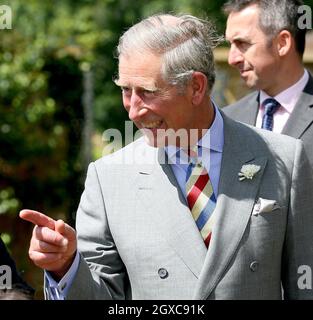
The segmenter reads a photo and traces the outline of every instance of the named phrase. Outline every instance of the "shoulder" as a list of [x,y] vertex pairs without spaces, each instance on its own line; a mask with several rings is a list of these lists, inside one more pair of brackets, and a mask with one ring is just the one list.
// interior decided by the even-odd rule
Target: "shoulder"
[[302,145],[302,142],[298,139],[285,135],[257,128],[253,126],[236,121],[224,116],[225,131],[225,135],[230,137],[230,141],[237,139],[240,143],[242,147],[250,151],[256,155],[263,155],[267,154],[284,158],[289,159],[293,158],[294,155],[298,146]]
[[263,141],[265,141],[267,145],[270,145],[273,150],[277,151],[294,149],[295,148],[297,144],[302,144],[301,140],[297,139],[293,137],[278,133],[276,133],[262,129],[250,126],[249,126],[255,133],[261,137]]
[[137,163],[141,160],[143,163],[143,157],[142,155],[147,148],[147,144],[145,142],[143,138],[138,138],[135,142],[131,143],[124,147],[110,154],[102,156],[102,157],[89,164],[88,169],[86,174],[85,187],[94,188],[94,186],[99,184],[103,186],[109,185],[108,186],[118,183],[122,185],[125,184],[129,184],[133,177],[138,171],[139,167],[134,165],[137,161]]
[[158,156],[158,148],[150,147],[145,141],[143,137],[142,137],[113,153],[102,157],[94,162],[94,164],[97,170],[102,170],[106,169],[110,170],[114,170],[114,168],[118,168],[118,170],[131,170],[131,168],[134,168],[143,164],[154,164]]
[[239,111],[243,111],[243,108],[249,106],[252,102],[258,103],[258,98],[259,94],[258,91],[253,91],[255,92],[250,93],[234,103],[227,106],[223,107],[223,110],[226,115],[231,116]]

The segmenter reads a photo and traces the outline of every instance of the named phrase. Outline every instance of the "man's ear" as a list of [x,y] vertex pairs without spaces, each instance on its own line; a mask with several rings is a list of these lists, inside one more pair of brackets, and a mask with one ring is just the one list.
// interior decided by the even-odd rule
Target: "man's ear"
[[294,44],[294,41],[292,36],[290,32],[286,30],[283,30],[278,34],[277,39],[277,47],[279,56],[282,57],[287,55],[291,48]]
[[202,101],[207,93],[207,85],[208,81],[206,75],[205,75],[201,72],[193,72],[191,84],[192,97],[191,97],[193,105],[199,105]]

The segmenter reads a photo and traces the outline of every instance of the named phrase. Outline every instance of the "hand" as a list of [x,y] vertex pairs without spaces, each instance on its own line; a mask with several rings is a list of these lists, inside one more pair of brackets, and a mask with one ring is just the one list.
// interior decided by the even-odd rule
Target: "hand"
[[75,254],[77,247],[76,233],[74,229],[67,224],[62,220],[56,221],[49,217],[39,212],[31,210],[22,210],[20,213],[20,217],[25,220],[31,222],[35,225],[30,243],[29,252],[29,256],[35,265],[52,273],[56,280],[60,280],[66,273],[70,267],[75,257]]

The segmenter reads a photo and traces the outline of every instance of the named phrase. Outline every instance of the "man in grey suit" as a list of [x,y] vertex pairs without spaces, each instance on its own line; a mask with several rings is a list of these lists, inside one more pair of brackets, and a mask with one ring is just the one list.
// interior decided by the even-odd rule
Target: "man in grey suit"
[[312,200],[313,180],[311,170],[300,140],[253,128],[227,118],[211,101],[210,94],[214,81],[214,64],[212,50],[218,39],[212,35],[212,25],[207,21],[191,16],[158,15],[147,18],[130,28],[121,38],[118,46],[119,72],[115,83],[122,88],[123,104],[131,119],[145,136],[118,151],[89,165],[84,191],[77,213],[76,232],[61,220],[56,221],[41,213],[31,210],[21,210],[20,217],[36,224],[31,241],[29,254],[34,263],[45,270],[45,283],[46,297],[50,299],[281,299],[283,286],[285,299],[313,299],[313,290],[306,286],[303,271],[313,267],[313,227]]
[[[226,114],[236,120],[301,139],[304,143],[312,168],[313,166],[313,79],[310,73],[303,67],[303,56],[305,45],[306,27],[302,26],[300,16],[302,12],[299,8],[302,2],[297,0],[275,0],[271,1],[241,0],[231,0],[226,3],[224,8],[228,16],[226,32],[226,38],[230,43],[229,64],[237,68],[248,87],[258,89],[237,102],[223,109]],[[269,109],[269,117],[267,113],[267,107],[272,105],[266,103],[270,97],[279,103],[274,110]],[[270,117],[273,126],[267,127],[267,121]]]

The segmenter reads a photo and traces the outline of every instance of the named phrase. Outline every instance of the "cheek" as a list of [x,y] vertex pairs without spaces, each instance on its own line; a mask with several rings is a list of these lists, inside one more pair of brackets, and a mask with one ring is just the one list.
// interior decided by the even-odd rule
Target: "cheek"
[[130,106],[130,99],[124,96],[123,95],[122,100],[123,105],[127,112],[129,112]]
[[246,66],[247,68],[247,66],[254,67],[257,65],[257,59],[258,61],[257,54],[255,52],[251,51],[247,52],[246,52],[243,54],[242,55],[244,63]]
[[269,56],[264,55],[263,57],[261,56],[256,60],[255,61],[255,68],[258,74],[273,74],[277,71],[275,71],[276,67],[275,62],[273,62],[273,58]]
[[255,48],[254,53],[253,51],[250,55],[251,62],[252,60],[256,66],[257,67],[260,69],[266,69],[273,68],[275,65],[276,61],[275,56],[271,48],[266,47],[262,47],[260,48]]
[[192,115],[189,108],[183,108],[183,106],[176,105],[176,108],[173,108],[172,112],[168,114],[168,120],[172,126],[178,129],[179,128],[189,128],[191,124],[192,120]]

